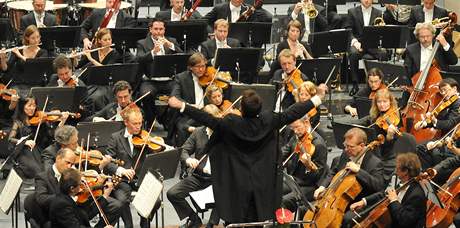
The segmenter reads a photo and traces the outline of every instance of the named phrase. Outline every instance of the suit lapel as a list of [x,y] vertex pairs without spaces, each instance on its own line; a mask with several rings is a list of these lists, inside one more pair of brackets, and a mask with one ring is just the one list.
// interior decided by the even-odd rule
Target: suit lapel
[[375,19],[376,18],[380,16],[381,17],[383,16],[378,13],[377,9],[376,9],[373,7],[372,6],[370,19],[369,21],[369,25],[372,25]]
[[420,66],[421,56],[421,49],[420,44],[415,46],[416,52],[414,53],[418,53],[414,56],[415,60],[415,64],[417,70],[418,68],[420,72],[423,69],[419,68],[422,66]]
[[364,21],[363,14],[361,6],[358,6],[357,8],[358,13],[357,17],[359,25],[359,28],[363,28],[364,26]]
[[117,29],[119,27],[123,27],[123,12],[121,11],[119,11],[117,15],[116,24]]
[[122,130],[120,134],[121,145],[122,144],[124,148],[124,149],[128,154],[131,157],[133,157],[133,150],[132,152],[129,144],[128,138],[125,138],[124,135],[125,130]]
[[196,103],[197,101],[195,99],[195,93],[193,77],[192,73],[189,70],[188,75],[188,76],[185,81],[186,85],[185,89],[186,88],[192,88],[190,89],[186,89],[187,93],[188,92],[191,99],[192,103]]
[[55,176],[54,170],[52,169],[50,169],[50,172],[47,172],[48,176],[49,181],[50,179],[50,184],[53,189],[54,193],[59,193],[60,189],[59,191],[59,186],[58,181]]

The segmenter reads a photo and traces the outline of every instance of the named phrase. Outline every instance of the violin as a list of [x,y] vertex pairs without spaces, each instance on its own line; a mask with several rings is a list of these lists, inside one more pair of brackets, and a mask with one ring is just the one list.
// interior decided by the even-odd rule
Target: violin
[[[376,119],[375,124],[385,131],[388,131],[388,127],[391,125],[395,126],[396,128],[400,122],[400,116],[398,110],[394,108],[389,108],[391,109],[387,110],[385,114],[380,116]],[[402,134],[399,130],[395,133],[399,136],[403,135]]]
[[373,89],[369,95],[369,99],[373,100],[375,98],[376,92],[382,89],[386,89],[388,87],[382,83],[381,83],[380,87],[378,89],[374,90]]
[[[59,121],[60,117],[64,114],[60,111],[56,110],[57,111],[52,111],[48,112],[40,111],[35,112],[35,115],[29,118],[29,124],[33,126],[35,126],[42,122],[54,122]],[[68,113],[70,117],[75,118],[79,118],[81,117],[80,113]]]
[[[82,204],[86,202],[91,197],[91,192],[96,197],[102,196],[105,186],[106,181],[111,180],[115,187],[120,181],[120,177],[113,177],[101,174],[98,174],[97,171],[93,170],[88,170],[84,172],[82,172],[82,177],[88,184],[90,188],[90,189],[86,188],[83,186],[80,187],[80,191],[77,195],[77,202],[78,204]],[[90,194],[89,190],[91,190]]]
[[318,112],[316,108],[314,108],[310,110],[307,114],[307,115],[310,119],[314,117],[316,115],[317,115]]
[[222,104],[219,107],[220,111],[221,109],[221,113],[220,113],[222,118],[231,113],[240,116],[242,116],[241,112],[237,109],[234,109],[233,107],[235,102],[233,102],[233,103],[228,100],[223,100]]
[[72,88],[76,87],[78,83],[77,80],[71,77],[71,78],[64,83],[64,84],[66,87],[70,87]]
[[298,68],[302,65],[300,64],[295,70],[291,72],[287,78],[282,81],[287,85],[287,90],[292,93],[293,90],[299,88],[299,87],[303,82],[303,80],[301,74],[302,74],[300,70]]
[[315,146],[312,142],[313,138],[312,134],[307,132],[300,140],[296,134],[296,138],[297,142],[296,145],[294,149],[294,152],[298,154],[300,158],[303,154],[307,154],[307,160],[304,164],[309,171],[316,171],[318,168],[315,163],[311,160],[315,152]]
[[431,112],[431,114],[432,114],[430,118],[425,118],[425,120],[427,123],[431,123],[433,117],[437,117],[439,114],[441,112],[452,104],[458,100],[458,95],[456,94],[447,99],[443,99]]
[[256,9],[262,6],[263,2],[263,0],[255,0],[255,1],[254,5],[250,6],[237,20],[236,22],[243,22],[248,20],[250,16],[254,13]]
[[10,101],[12,96],[15,95],[17,95],[17,91],[13,89],[7,89],[7,86],[3,84],[0,83],[0,94],[2,98],[3,99],[7,101]]
[[160,152],[166,149],[167,145],[164,143],[164,139],[162,137],[156,136],[150,136],[148,132],[144,130],[142,130],[138,135],[134,135],[132,139],[132,142],[135,147],[142,147],[145,145],[149,147],[153,152]]
[[[74,163],[81,163],[87,160],[90,165],[97,166],[101,163],[104,157],[104,155],[98,150],[94,150],[84,151],[82,147],[78,147],[75,151],[75,154],[81,157]],[[111,161],[119,166],[123,166],[124,165],[124,161],[117,159],[112,158]]]
[[199,83],[202,87],[206,87],[212,83],[214,83],[214,84],[222,89],[226,89],[231,82],[232,80],[232,76],[231,78],[230,72],[222,72],[217,69],[217,70],[213,67],[212,66],[208,66],[204,75],[199,78]]
[[0,130],[0,140],[7,136],[7,132],[2,130]]

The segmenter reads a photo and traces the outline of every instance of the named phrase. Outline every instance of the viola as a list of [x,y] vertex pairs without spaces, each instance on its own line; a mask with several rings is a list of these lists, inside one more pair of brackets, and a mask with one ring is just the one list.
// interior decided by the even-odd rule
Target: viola
[[447,99],[443,99],[432,111],[431,114],[432,114],[430,118],[426,118],[426,122],[429,123],[431,123],[432,119],[432,117],[437,117],[441,111],[442,112],[445,109],[449,107],[452,104],[458,100],[458,95],[456,94]]
[[[336,173],[321,199],[317,201],[315,206],[316,210],[314,211],[309,209],[304,216],[304,221],[315,221],[315,227],[340,227],[343,219],[344,213],[350,202],[355,199],[357,195],[361,192],[362,188],[356,178],[356,175],[351,173],[348,169],[343,169]],[[368,152],[372,150],[376,147],[383,144],[385,140],[384,135],[379,135],[376,140],[373,141],[368,144],[365,149],[354,161],[359,161]],[[305,224],[304,228],[311,227],[311,224]]]
[[307,114],[307,115],[310,119],[314,117],[316,115],[317,115],[318,112],[316,108],[314,108],[310,110]]
[[219,108],[221,111],[221,116],[224,117],[229,114],[231,113],[240,116],[242,116],[241,112],[237,109],[235,109],[233,108],[234,104],[236,101],[234,102],[233,103],[228,100],[223,100],[222,104],[219,107]]
[[[387,131],[389,126],[392,125],[396,127],[397,127],[400,122],[400,116],[398,110],[395,108],[391,108],[385,112],[386,113],[380,116],[376,119],[375,124],[385,131]],[[401,136],[402,134],[399,130],[396,132],[398,136]]]
[[187,20],[191,17],[193,13],[201,3],[203,1],[201,0],[196,0],[189,10],[187,10],[187,12],[181,17],[181,21],[183,21]]
[[[79,147],[75,150],[75,154],[81,158],[76,161],[76,163],[81,163],[86,161],[87,160],[90,165],[97,166],[101,163],[104,157],[104,155],[98,150],[92,150],[86,151],[82,149],[84,148]],[[124,165],[124,161],[117,159],[112,158],[111,161],[119,166],[123,166]]]
[[230,74],[230,72],[222,72],[217,70],[213,67],[212,66],[208,66],[204,75],[199,78],[199,83],[202,87],[206,87],[212,83],[221,88],[224,89],[228,88],[228,85],[232,82],[232,78]]
[[250,6],[237,20],[236,22],[240,22],[247,21],[251,15],[255,12],[256,9],[262,6],[263,2],[263,0],[255,0],[255,1],[254,5]]
[[[29,118],[29,124],[33,126],[35,126],[42,122],[55,122],[60,120],[60,117],[64,114],[60,111],[56,110],[57,111],[52,111],[48,112],[40,111],[35,112],[35,115]],[[79,118],[82,116],[78,113],[69,113],[69,116],[73,118]]]
[[302,74],[300,70],[298,68],[301,66],[299,65],[295,70],[291,72],[287,78],[282,81],[287,85],[287,90],[292,93],[293,90],[299,88],[299,87],[303,82],[303,80],[301,74]]
[[148,147],[154,152],[160,152],[166,149],[167,145],[164,143],[164,139],[162,137],[156,136],[150,136],[148,132],[144,130],[142,130],[138,135],[134,135],[132,141],[133,145],[137,147],[143,147],[144,145]]
[[300,140],[296,134],[296,138],[297,142],[295,147],[294,150],[295,153],[299,154],[299,158],[300,157],[305,154],[307,155],[307,160],[304,164],[309,171],[316,171],[318,168],[315,163],[311,160],[315,152],[315,146],[312,142],[313,138],[312,134],[307,132]]
[[[82,204],[86,202],[91,197],[91,192],[96,198],[97,197],[104,195],[103,194],[104,189],[106,185],[106,180],[107,182],[109,178],[113,183],[115,187],[120,181],[120,178],[116,177],[107,176],[102,174],[98,174],[95,170],[88,170],[84,172],[82,172],[82,177],[88,184],[90,188],[91,189],[88,189],[83,186],[81,186],[80,191],[77,195],[77,202],[78,204]],[[91,190],[90,194],[89,190]]]
[[10,101],[12,96],[15,95],[17,95],[17,91],[13,89],[7,89],[7,86],[3,84],[0,83],[0,94],[2,98],[3,99],[9,101]]
[[369,95],[369,99],[373,100],[375,98],[376,92],[382,89],[386,89],[388,87],[382,83],[381,83],[380,87],[378,89],[374,90],[373,89]]

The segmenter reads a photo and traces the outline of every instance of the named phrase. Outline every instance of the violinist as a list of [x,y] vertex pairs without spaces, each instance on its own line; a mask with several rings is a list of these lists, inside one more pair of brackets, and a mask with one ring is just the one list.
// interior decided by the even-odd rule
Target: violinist
[[[244,12],[248,10],[250,6],[246,5],[243,0],[231,0],[228,2],[226,2],[215,5],[202,19],[206,19],[211,27],[218,19],[226,19],[229,23],[233,23],[237,21]],[[262,21],[266,18],[262,15],[260,10],[257,10],[245,21],[250,22],[255,22]]]
[[[377,90],[381,89],[386,88],[382,80],[384,75],[382,71],[378,68],[373,68],[368,71],[367,72],[367,85],[366,87],[359,90],[354,96],[357,97],[367,97],[370,99],[374,99]],[[353,117],[357,116],[358,114],[356,104],[353,98],[353,101],[349,104],[345,106],[344,111],[349,114]]]
[[[284,162],[293,153],[295,154],[291,157],[286,165],[287,174],[292,176],[299,186],[302,193],[308,201],[313,201],[313,192],[318,187],[322,176],[327,173],[327,150],[326,145],[322,137],[312,130],[312,126],[308,117],[303,117],[290,124],[290,128],[294,131],[296,137],[292,137],[288,143],[281,148],[283,160]],[[283,186],[283,192],[282,205],[291,211],[295,211],[297,207],[296,196],[295,192],[285,184]],[[303,146],[308,154],[305,154],[299,150],[299,146]],[[309,162],[313,162],[317,169],[312,169]],[[309,147],[308,144],[314,145],[314,147]],[[308,148],[314,148],[310,152]]]
[[[12,124],[11,120],[19,100],[19,96],[15,93],[10,96],[6,96],[7,92],[5,92],[5,97],[1,90],[5,89],[8,90],[8,88],[2,87],[4,88],[0,88],[0,129],[4,129],[11,128]],[[14,90],[10,90],[8,91],[12,91]],[[2,86],[1,83],[0,86]]]
[[223,90],[219,87],[215,85],[209,85],[206,89],[206,97],[209,103],[213,104],[219,108],[221,114],[225,114],[224,115],[232,113],[236,115],[241,115],[241,112],[232,106],[232,102],[228,100],[224,99]]
[[[188,219],[184,226],[188,228],[196,228],[200,226],[202,222],[198,215],[190,206],[187,202],[186,199],[190,192],[197,191],[207,188],[211,183],[211,169],[209,160],[205,150],[205,148],[212,134],[212,129],[202,126],[196,128],[183,145],[181,155],[181,162],[186,164],[193,172],[178,183],[171,187],[167,192],[168,199],[176,210],[180,220],[182,220],[187,217]],[[219,217],[216,209],[213,209],[208,223],[206,227],[211,228],[215,225],[219,225]],[[215,117],[219,117],[220,111],[211,107],[215,105],[208,104],[202,109]]]
[[[321,198],[327,187],[336,173],[344,169],[348,170],[352,173],[356,174],[356,178],[358,182],[362,187],[362,190],[355,200],[359,200],[363,197],[382,190],[384,186],[383,175],[383,166],[381,161],[372,151],[368,152],[363,156],[360,155],[365,152],[366,148],[367,136],[365,132],[358,128],[352,128],[345,133],[344,138],[345,138],[344,145],[345,150],[340,156],[337,163],[332,166],[329,171],[322,179],[319,183],[319,187],[314,192],[314,198],[317,199]],[[357,161],[353,161],[354,160],[361,156],[361,159]]]
[[[56,228],[75,227],[83,228],[84,227],[91,228],[89,221],[95,215],[99,213],[97,206],[93,203],[91,210],[87,214],[82,212],[73,198],[83,190],[82,181],[82,174],[78,170],[71,168],[67,168],[61,174],[59,185],[60,193],[55,196],[50,205],[50,209],[49,214],[52,226]],[[113,185],[104,189],[104,197],[108,198],[114,186]],[[109,224],[101,227],[108,228],[113,228],[114,226]]]
[[79,80],[73,73],[72,67],[72,63],[70,59],[63,55],[59,55],[54,59],[53,64],[54,69],[56,70],[56,74],[51,75],[49,82],[48,81],[48,86],[65,87],[71,87],[80,86],[84,87],[86,86],[83,81]]
[[[156,13],[155,18],[160,19],[164,21],[181,21],[182,17],[186,14],[186,8],[184,8],[184,0],[170,0],[171,9],[168,9],[160,11]],[[189,17],[190,20],[199,19],[203,16],[199,13],[196,9],[192,14],[190,18]]]
[[278,57],[282,69],[276,71],[272,79],[272,83],[278,83],[277,88],[278,92],[276,100],[275,111],[283,110],[287,109],[291,105],[295,103],[294,95],[293,97],[292,93],[292,89],[290,92],[289,88],[297,89],[301,84],[301,83],[308,80],[307,76],[298,69],[296,69],[296,58],[295,53],[288,49],[283,49],[280,53]]
[[50,144],[49,146],[45,148],[41,154],[42,161],[44,165],[45,169],[50,168],[54,164],[57,152],[61,149],[68,148],[74,151],[78,148],[78,131],[74,126],[66,125],[63,126],[59,127],[55,130],[54,135],[54,143]]
[[[292,94],[294,95],[296,102],[305,102],[310,99],[311,99],[311,97],[315,96],[317,92],[317,87],[313,82],[309,81],[306,81],[301,84],[299,88],[295,90],[293,90]],[[310,111],[307,115],[312,126],[317,126],[320,122],[320,114],[319,110],[315,108],[314,111]]]
[[219,19],[214,22],[214,38],[203,42],[199,47],[200,51],[205,57],[206,59],[210,60],[209,64],[214,65],[217,52],[218,48],[228,48],[241,47],[240,41],[234,38],[228,37],[229,22],[224,19]]
[[[365,197],[359,201],[354,203],[350,207],[351,210],[357,210],[362,211],[367,206],[371,207],[385,197],[389,199],[390,203],[387,207],[391,216],[391,224],[384,224],[388,227],[400,228],[407,227],[414,227],[418,228],[425,227],[426,208],[427,198],[424,191],[418,181],[414,181],[398,192],[395,190],[420,174],[421,166],[418,156],[411,152],[399,154],[396,159],[396,164],[395,175],[385,191],[381,191]],[[351,214],[347,213],[346,217],[350,218]],[[351,226],[355,223],[348,221]]]

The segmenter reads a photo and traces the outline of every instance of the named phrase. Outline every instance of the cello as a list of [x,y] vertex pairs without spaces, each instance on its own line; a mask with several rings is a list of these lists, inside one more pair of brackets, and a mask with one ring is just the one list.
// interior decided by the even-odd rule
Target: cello
[[[429,57],[428,62],[433,64],[427,64],[422,71],[415,74],[412,78],[412,84],[416,86],[408,89],[411,93],[406,108],[402,111],[403,121],[403,126],[406,132],[413,134],[415,136],[417,143],[431,139],[433,139],[436,135],[437,131],[431,128],[416,130],[413,128],[414,124],[420,121],[423,121],[424,114],[427,112],[432,112],[434,106],[438,104],[443,98],[438,92],[437,85],[442,79],[439,68],[434,60],[435,55],[440,46],[440,42],[436,41],[433,47],[433,51]],[[457,21],[457,17],[455,13],[451,12],[449,15],[449,25],[443,30],[443,34],[446,34],[452,30]]]
[[[315,227],[322,227],[320,228],[332,227],[336,228],[340,227],[342,222],[345,211],[348,206],[348,204],[358,196],[362,189],[362,187],[356,179],[356,175],[351,173],[351,171],[344,169],[336,173],[323,196],[315,205],[316,211],[309,209],[304,216],[303,221],[315,221]],[[359,161],[367,152],[384,143],[385,139],[383,135],[379,135],[376,140],[373,141],[366,146],[365,151],[358,156],[354,161]],[[309,228],[312,224],[304,224],[304,228]]]

